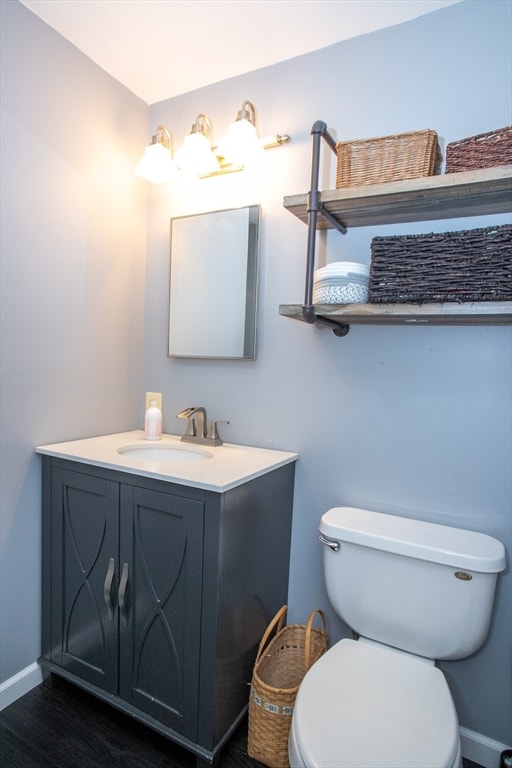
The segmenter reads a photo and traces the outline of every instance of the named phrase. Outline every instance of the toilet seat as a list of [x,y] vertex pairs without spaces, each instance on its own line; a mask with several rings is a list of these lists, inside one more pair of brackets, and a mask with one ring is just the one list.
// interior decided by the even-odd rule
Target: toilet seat
[[290,755],[292,768],[302,765],[309,768],[450,768],[460,761],[460,744],[456,712],[445,678],[439,669],[422,659],[380,645],[344,639],[340,641],[318,660],[305,677],[297,694],[290,735]]

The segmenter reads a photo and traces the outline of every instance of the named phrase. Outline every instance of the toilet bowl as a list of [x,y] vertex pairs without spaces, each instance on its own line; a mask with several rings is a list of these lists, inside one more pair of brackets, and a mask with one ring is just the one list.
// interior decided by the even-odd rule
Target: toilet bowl
[[459,768],[461,764],[460,743],[456,711],[444,676],[437,667],[420,658],[365,642],[345,639],[335,644],[307,673],[298,691],[289,739],[289,755],[291,768],[434,768]]
[[447,682],[434,660],[454,660],[470,656],[481,646],[489,632],[497,575],[507,567],[503,543],[485,534],[356,508],[337,507],[323,514],[320,525],[320,539],[324,545],[324,573],[328,597],[335,611],[360,639],[341,639],[310,668],[298,689],[289,736],[289,756],[291,768],[461,768],[461,752],[457,715]]

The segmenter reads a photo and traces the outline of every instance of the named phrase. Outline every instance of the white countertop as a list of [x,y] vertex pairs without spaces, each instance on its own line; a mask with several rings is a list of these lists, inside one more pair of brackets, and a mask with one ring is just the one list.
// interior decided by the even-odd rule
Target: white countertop
[[[298,453],[258,448],[226,443],[220,446],[214,447],[181,442],[180,436],[164,435],[159,443],[146,441],[142,430],[132,431],[36,447],[37,453],[61,458],[92,465],[208,490],[222,492],[239,485],[298,459]],[[147,446],[149,445],[197,450],[203,453],[211,454],[211,458],[201,461],[169,463],[131,457],[118,453],[118,449],[127,446]]]

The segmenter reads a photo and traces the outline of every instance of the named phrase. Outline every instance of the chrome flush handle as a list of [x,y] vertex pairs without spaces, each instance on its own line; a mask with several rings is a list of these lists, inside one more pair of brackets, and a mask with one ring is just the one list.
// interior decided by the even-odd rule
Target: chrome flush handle
[[319,540],[325,545],[334,551],[338,551],[340,550],[340,546],[339,542],[331,539],[329,539],[322,534],[319,535]]

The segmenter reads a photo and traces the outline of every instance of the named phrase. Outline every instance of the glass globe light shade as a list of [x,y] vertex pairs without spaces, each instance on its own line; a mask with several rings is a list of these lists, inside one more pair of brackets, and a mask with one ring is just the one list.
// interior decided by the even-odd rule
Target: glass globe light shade
[[197,132],[193,132],[186,136],[183,146],[176,153],[175,160],[177,167],[186,174],[196,176],[202,176],[219,170],[219,163],[213,151],[208,139],[203,133]]
[[146,147],[144,154],[137,164],[135,170],[136,174],[154,184],[159,184],[168,183],[171,179],[174,173],[174,164],[171,157],[169,149],[160,143],[155,143]]
[[244,166],[260,162],[264,154],[264,150],[257,136],[256,128],[248,119],[237,119],[230,127],[225,137],[219,147],[219,152],[226,161],[237,166]]

